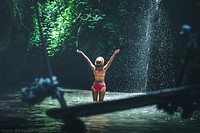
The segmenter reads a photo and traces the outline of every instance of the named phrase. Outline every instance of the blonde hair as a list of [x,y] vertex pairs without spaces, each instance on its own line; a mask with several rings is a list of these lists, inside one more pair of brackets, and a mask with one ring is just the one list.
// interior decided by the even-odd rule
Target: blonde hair
[[98,57],[97,57],[95,61],[95,65],[99,66],[103,66],[104,64],[104,58],[100,56]]

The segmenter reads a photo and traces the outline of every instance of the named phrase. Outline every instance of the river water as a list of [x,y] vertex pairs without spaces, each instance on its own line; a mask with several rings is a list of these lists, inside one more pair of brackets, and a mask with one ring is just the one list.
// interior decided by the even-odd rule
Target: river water
[[[87,133],[167,133],[171,132],[176,133],[200,133],[200,128],[199,124],[200,122],[200,117],[198,114],[194,114],[191,119],[181,119],[179,113],[171,116],[161,111],[157,110],[155,106],[149,106],[140,108],[117,112],[80,118],[85,124],[87,129]],[[64,124],[61,120],[53,119],[47,116],[45,112],[46,110],[59,107],[59,103],[56,99],[46,98],[42,103],[35,105],[28,105],[20,101],[22,97],[19,90],[13,87],[5,88],[0,88],[0,133],[24,133],[47,132],[63,132],[61,128]],[[79,104],[88,103],[92,102],[91,91],[83,90],[74,90],[66,88],[66,92],[64,96],[67,102],[68,106],[74,106]],[[137,93],[108,92],[107,92],[105,100],[109,100],[122,98],[137,95],[139,94]]]

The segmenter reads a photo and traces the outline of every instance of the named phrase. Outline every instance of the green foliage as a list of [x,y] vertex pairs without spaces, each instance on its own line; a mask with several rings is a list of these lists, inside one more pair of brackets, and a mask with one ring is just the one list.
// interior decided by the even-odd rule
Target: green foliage
[[[95,29],[99,21],[103,19],[104,15],[97,9],[95,9],[95,11],[89,1],[91,0],[70,0],[66,2],[65,0],[47,0],[47,2],[45,3],[40,3],[39,5],[41,24],[42,22],[43,32],[45,37],[48,45],[47,49],[49,54],[49,55],[53,55],[58,52],[60,52],[72,45],[76,46],[75,45],[77,40],[78,40],[78,36],[82,30],[81,29],[86,26],[87,28],[91,29]],[[30,41],[30,47],[35,45],[37,46],[41,45],[40,43],[40,39],[36,15],[33,15],[33,19],[35,26],[34,32],[32,33]]]
[[[107,5],[103,5],[103,6],[107,6],[107,8],[103,7],[107,10],[104,10],[106,16],[104,19],[103,23],[102,23],[100,28],[104,29],[103,30],[103,32],[98,34],[102,34],[98,39],[98,44],[99,50],[98,48],[98,53],[102,54],[109,53],[111,54],[112,53],[114,49],[120,48],[124,45],[125,45],[127,40],[125,39],[127,34],[127,29],[125,29],[129,26],[125,25],[124,25],[127,20],[123,18],[126,17],[127,17],[129,11],[126,9],[129,3],[125,0],[126,1],[119,1],[116,3],[117,2],[113,0],[112,2],[106,2]],[[126,31],[125,33],[122,31]],[[102,52],[103,51],[105,52]]]
[[23,0],[14,0],[10,1],[7,1],[6,4],[8,5],[6,5],[9,9],[9,16],[11,20],[15,21],[16,20],[18,16],[23,17],[23,13],[22,15],[23,11],[24,7],[23,8],[24,4],[23,6]]
[[[16,37],[16,39],[22,38],[24,39],[19,41],[21,41],[21,45],[27,45],[25,44],[27,43],[23,44],[23,41],[29,38],[30,28],[32,24],[29,17],[32,16],[29,14],[32,14],[30,6],[30,2],[26,0],[3,0],[2,2],[1,0],[0,11],[0,25],[1,23],[0,28],[1,29],[0,36],[0,58],[4,56],[9,52],[7,50],[12,46],[9,46],[13,43],[12,40],[13,39]],[[20,33],[21,34],[16,34],[16,33]]]

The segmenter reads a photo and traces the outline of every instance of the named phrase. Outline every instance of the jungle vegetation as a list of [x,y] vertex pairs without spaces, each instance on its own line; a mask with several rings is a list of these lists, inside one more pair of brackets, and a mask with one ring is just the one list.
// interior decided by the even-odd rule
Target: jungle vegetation
[[[70,87],[77,87],[88,88],[93,80],[86,63],[76,53],[77,47],[85,52],[93,61],[97,55],[102,55],[108,60],[113,51],[118,48],[121,48],[121,59],[114,63],[112,70],[114,76],[108,76],[109,82],[107,83],[115,82],[115,86],[127,84],[123,77],[126,74],[130,72],[126,70],[123,72],[126,67],[130,68],[127,55],[130,54],[130,45],[140,34],[137,29],[141,25],[136,25],[133,23],[138,21],[138,12],[149,12],[147,11],[141,10],[139,5],[144,5],[144,10],[149,0],[37,0],[40,19],[42,26],[43,35],[47,43],[46,49],[51,60],[54,74],[57,75],[63,85]],[[40,36],[36,12],[35,11],[34,0],[1,0],[0,9],[0,77],[0,85],[18,85],[21,83],[31,82],[35,77],[46,76],[47,73],[43,56],[43,51]],[[161,1],[161,4],[168,14],[171,28],[169,33],[176,36],[169,39],[172,43],[180,43],[176,34],[182,23],[186,22],[188,15],[193,11],[188,11],[181,8],[188,6],[188,0],[173,2],[169,0]],[[161,85],[161,75],[151,75],[151,77],[159,77],[154,79],[159,83],[151,87],[154,89],[158,87],[167,87],[172,86],[176,83],[169,84],[165,83]],[[182,55],[178,54],[171,58],[180,59],[174,62],[181,66]],[[189,4],[191,9],[199,2],[194,0],[193,4]],[[176,70],[175,79],[179,76],[180,70]],[[174,46],[175,50],[180,51],[182,50],[178,47]],[[197,14],[193,13],[193,18],[195,18]],[[152,62],[152,69],[156,62]],[[194,10],[200,10],[197,6]],[[157,32],[157,36],[161,33]],[[178,10],[176,5],[179,5]],[[160,20],[164,23],[165,20]],[[154,80],[149,82],[155,82]]]

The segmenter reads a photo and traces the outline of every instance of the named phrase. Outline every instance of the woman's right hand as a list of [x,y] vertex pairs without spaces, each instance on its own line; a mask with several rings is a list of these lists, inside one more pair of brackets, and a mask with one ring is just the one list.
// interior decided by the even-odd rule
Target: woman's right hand
[[77,53],[81,54],[82,52],[82,50],[81,52],[78,48],[77,51]]

